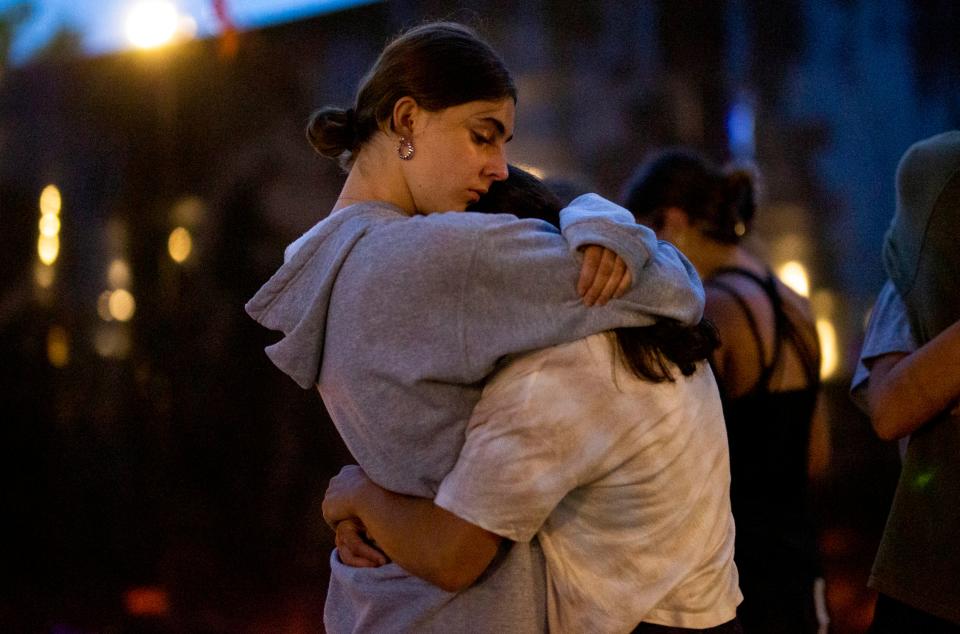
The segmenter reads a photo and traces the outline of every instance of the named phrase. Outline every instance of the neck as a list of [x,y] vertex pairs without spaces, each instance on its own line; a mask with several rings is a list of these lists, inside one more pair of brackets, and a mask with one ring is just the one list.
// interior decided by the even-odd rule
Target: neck
[[701,235],[694,240],[696,243],[690,247],[686,254],[702,278],[706,279],[710,277],[718,270],[725,267],[738,267],[747,269],[758,274],[763,274],[765,267],[760,261],[739,245],[724,244]]
[[374,201],[386,202],[396,206],[409,215],[413,215],[416,211],[412,196],[401,171],[399,162],[391,143],[385,134],[378,133],[359,151],[346,179],[333,211],[361,202]]

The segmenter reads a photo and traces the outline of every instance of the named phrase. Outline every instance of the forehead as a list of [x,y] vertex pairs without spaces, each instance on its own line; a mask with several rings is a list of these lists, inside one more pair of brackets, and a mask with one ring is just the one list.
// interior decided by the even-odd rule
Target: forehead
[[468,124],[487,124],[497,128],[503,127],[502,132],[507,136],[512,135],[515,117],[515,104],[511,98],[506,98],[498,101],[474,101],[448,108],[444,113],[453,122]]

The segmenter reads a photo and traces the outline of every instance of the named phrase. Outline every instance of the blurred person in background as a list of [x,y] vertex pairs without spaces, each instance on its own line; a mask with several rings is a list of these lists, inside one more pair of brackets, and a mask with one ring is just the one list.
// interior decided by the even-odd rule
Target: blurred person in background
[[897,206],[883,249],[883,263],[889,277],[874,305],[851,390],[854,399],[868,414],[880,439],[904,441],[903,465],[896,493],[868,584],[879,592],[871,634],[890,634],[902,632],[925,634],[960,632],[960,550],[955,543],[960,532],[960,254],[955,243],[960,232],[960,131],[950,131],[915,143],[902,157],[896,173]]
[[[513,136],[516,93],[510,74],[495,52],[466,27],[452,23],[430,23],[409,30],[388,44],[361,84],[352,108],[323,107],[310,118],[308,138],[320,154],[340,161],[349,172],[333,211],[286,249],[283,265],[246,305],[249,314],[267,328],[282,331],[284,337],[266,350],[272,361],[306,390],[316,386],[340,435],[360,466],[375,483],[397,493],[432,499],[461,452],[465,427],[486,379],[505,355],[567,342],[616,327],[649,325],[662,316],[694,326],[702,316],[703,292],[693,267],[671,246],[658,243],[651,230],[637,226],[627,211],[596,196],[583,197],[563,211],[562,230],[505,215],[461,213],[508,173],[504,146]],[[456,514],[438,508],[429,525],[438,543],[454,544],[436,555],[453,557],[438,588],[414,575],[430,575],[436,561],[393,561],[377,567],[352,567],[334,550],[324,620],[328,633],[414,631],[541,632],[546,626],[545,564],[538,542],[508,543]]]
[[693,263],[703,279],[706,295],[705,317],[715,324],[721,341],[711,360],[719,384],[730,447],[731,499],[736,528],[735,558],[744,599],[738,611],[745,632],[816,633],[826,618],[819,571],[814,523],[809,508],[808,491],[811,433],[823,433],[818,406],[820,353],[814,320],[808,302],[780,281],[764,262],[746,250],[740,242],[749,231],[755,212],[753,178],[745,171],[725,171],[693,151],[676,149],[660,152],[641,165],[624,190],[624,204],[639,221],[652,227],[660,238],[674,243]]
[[[735,615],[740,596],[733,557],[734,529],[729,499],[729,458],[719,393],[707,359],[717,343],[715,330],[707,321],[690,327],[669,319],[659,319],[652,326],[618,329],[509,358],[488,382],[466,428],[466,440],[456,465],[441,485],[435,501],[392,493],[371,482],[358,467],[347,467],[331,482],[323,507],[330,524],[357,518],[391,559],[428,560],[447,547],[432,520],[439,506],[450,510],[504,539],[524,544],[536,538],[543,547],[547,569],[548,629],[553,632],[666,633],[694,632],[741,633]],[[512,166],[508,180],[495,183],[472,211],[510,210],[520,217],[558,223],[561,203],[538,179]],[[366,552],[364,542],[341,533],[341,552]]]

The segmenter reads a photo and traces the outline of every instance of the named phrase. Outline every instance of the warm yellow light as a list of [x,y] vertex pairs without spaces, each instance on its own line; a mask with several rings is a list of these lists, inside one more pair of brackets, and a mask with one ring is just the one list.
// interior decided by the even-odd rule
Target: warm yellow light
[[39,259],[46,265],[52,265],[56,260],[59,254],[60,244],[59,237],[56,235],[52,236],[42,235],[39,237],[37,246]]
[[110,311],[110,299],[113,292],[109,290],[105,290],[98,296],[97,305],[97,312],[99,317],[104,321],[109,322],[113,320],[113,317]]
[[537,178],[542,180],[545,176],[545,171],[542,169],[528,164],[518,163],[517,162],[516,166],[525,171],[529,173]]
[[62,202],[61,193],[57,187],[53,185],[48,185],[42,190],[40,200],[40,210],[43,215],[52,214],[56,215],[60,213]]
[[168,251],[171,258],[178,263],[182,263],[189,257],[192,250],[192,238],[190,232],[183,227],[177,227],[171,233],[168,239]]
[[40,263],[36,263],[34,271],[34,278],[37,285],[42,288],[46,289],[51,287],[55,278],[54,268],[50,266]]
[[48,332],[47,339],[47,351],[48,359],[51,365],[57,368],[65,367],[69,362],[69,338],[65,329],[59,326],[52,326]]
[[124,329],[113,326],[103,326],[96,333],[94,337],[94,347],[96,351],[100,356],[109,358],[110,357],[121,359],[126,357],[130,351],[131,343],[129,333]]
[[39,222],[39,230],[41,235],[48,236],[54,236],[58,235],[61,227],[61,223],[59,217],[53,213],[43,213]]
[[112,261],[108,270],[108,282],[112,288],[125,288],[130,285],[131,275],[129,266],[125,260],[118,258]]
[[798,261],[792,260],[785,263],[778,269],[777,276],[789,287],[803,297],[809,297],[810,289],[809,279],[806,268]]
[[136,305],[133,295],[128,291],[124,289],[118,289],[110,294],[108,306],[110,316],[118,321],[124,322],[131,319],[135,311]]
[[198,29],[197,21],[192,16],[184,15],[179,18],[177,31],[185,38],[191,38],[195,37]]
[[158,47],[168,43],[173,39],[177,32],[180,20],[176,8],[171,2],[158,0],[147,0],[134,5],[128,13],[126,21],[126,34],[129,41],[136,47],[146,49]]
[[831,377],[836,373],[839,363],[839,354],[838,345],[835,328],[832,322],[827,319],[822,318],[816,320],[816,328],[820,342],[821,354],[820,378],[825,380]]

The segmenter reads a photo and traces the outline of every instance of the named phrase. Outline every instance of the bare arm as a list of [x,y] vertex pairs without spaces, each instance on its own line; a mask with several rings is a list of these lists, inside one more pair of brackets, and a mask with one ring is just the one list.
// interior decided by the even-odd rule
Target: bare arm
[[[359,467],[352,465],[344,468],[330,483],[323,504],[324,517],[331,526],[336,526],[338,522],[355,517],[360,519],[369,538],[395,562],[409,572],[447,591],[454,592],[467,588],[483,573],[497,552],[501,538],[433,504],[432,500],[393,493],[374,484]],[[338,542],[343,536],[338,530]]]
[[913,432],[955,403],[960,396],[960,322],[956,322],[932,340],[911,354],[892,353],[878,357],[870,367],[870,377],[867,387],[867,402],[873,426],[879,437],[885,440],[899,439]]

